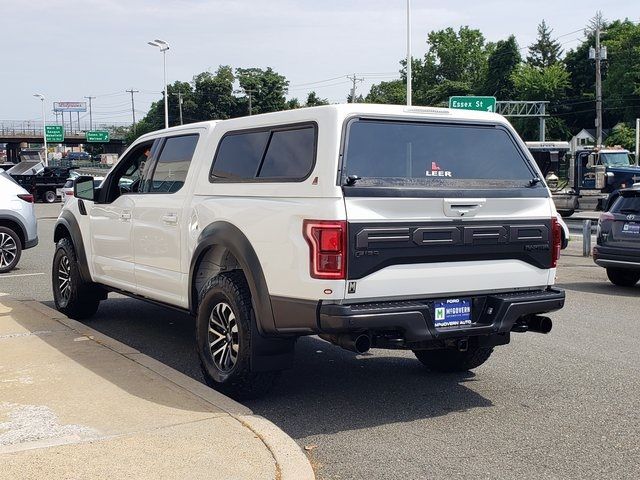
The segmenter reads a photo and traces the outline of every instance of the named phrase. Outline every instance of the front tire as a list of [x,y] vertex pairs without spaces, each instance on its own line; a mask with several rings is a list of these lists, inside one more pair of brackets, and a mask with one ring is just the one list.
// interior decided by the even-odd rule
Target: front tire
[[460,351],[456,349],[420,350],[414,352],[419,361],[429,369],[436,372],[464,372],[478,367],[487,361],[493,352],[493,347],[483,347],[476,345],[469,344],[467,351]]
[[610,268],[606,268],[607,276],[612,283],[618,286],[629,287],[633,287],[640,279],[640,272],[638,271],[622,269]]
[[58,241],[52,265],[52,283],[54,302],[57,310],[71,318],[78,320],[87,319],[95,314],[99,306],[100,296],[96,286],[82,280],[74,247],[70,239],[66,237]]
[[570,210],[558,210],[558,213],[562,216],[560,217],[566,218],[571,217],[575,212],[574,208]]
[[213,388],[225,394],[238,399],[256,398],[267,393],[279,375],[278,371],[256,372],[251,371],[252,315],[252,308],[250,292],[245,279],[241,272],[231,272],[218,275],[208,281],[201,291],[196,328],[196,345],[206,383]]
[[20,259],[22,250],[22,245],[20,239],[15,231],[7,227],[0,227],[0,274],[8,272],[14,269],[17,265]]

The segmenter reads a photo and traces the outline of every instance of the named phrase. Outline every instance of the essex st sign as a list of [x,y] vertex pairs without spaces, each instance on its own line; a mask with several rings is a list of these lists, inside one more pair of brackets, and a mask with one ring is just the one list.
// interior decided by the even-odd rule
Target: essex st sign
[[92,143],[108,143],[110,140],[110,135],[109,131],[104,131],[99,130],[95,131],[86,131],[86,138],[87,142]]
[[449,108],[454,109],[461,109],[491,112],[496,112],[496,98],[492,96],[453,96],[449,98]]

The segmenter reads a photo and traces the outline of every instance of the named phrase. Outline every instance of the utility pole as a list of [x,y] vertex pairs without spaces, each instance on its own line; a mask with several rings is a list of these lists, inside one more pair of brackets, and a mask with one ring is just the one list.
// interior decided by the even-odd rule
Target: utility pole
[[412,106],[412,66],[411,43],[411,19],[410,0],[407,0],[407,57],[406,61],[407,83],[407,106]]
[[134,136],[136,133],[136,127],[135,112],[134,97],[134,93],[138,93],[140,91],[134,90],[133,88],[125,91],[131,94],[132,115],[132,119],[133,123],[132,124]]
[[355,73],[354,72],[353,76],[348,76],[346,77],[352,81],[351,98],[351,103],[356,103],[356,83],[359,82],[363,82],[365,78],[357,78]]
[[601,61],[606,60],[607,56],[606,47],[602,47],[600,41],[600,37],[602,33],[603,20],[601,12],[598,12],[592,21],[595,34],[595,49],[591,48],[589,52],[589,58],[595,60],[596,90],[596,118],[595,122],[596,130],[596,145],[598,146],[602,145],[602,90],[601,67]]
[[256,93],[257,91],[258,90],[248,89],[244,89],[245,94],[248,96],[248,100],[249,104],[248,103],[249,111],[249,116],[253,115],[252,114],[252,93]]
[[635,152],[635,163],[637,167],[639,165],[640,149],[640,118],[637,118],[636,121]]
[[182,107],[183,103],[182,92],[178,92],[179,113],[179,117],[180,125],[183,125],[183,118]]
[[595,61],[596,83],[596,132],[597,144],[598,146],[602,145],[602,96],[601,73],[600,29],[600,22],[598,18],[598,23],[596,27],[596,38]]
[[92,125],[92,99],[97,98],[94,96],[85,96],[84,98],[88,99],[89,100],[89,104],[90,128],[91,132],[93,130]]

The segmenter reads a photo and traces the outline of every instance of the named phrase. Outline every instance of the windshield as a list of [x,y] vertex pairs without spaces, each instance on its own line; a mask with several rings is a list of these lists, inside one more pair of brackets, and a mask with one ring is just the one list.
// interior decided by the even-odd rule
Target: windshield
[[628,152],[624,151],[618,152],[608,152],[600,154],[602,164],[606,166],[614,166],[627,167],[633,164],[630,156]]
[[360,176],[357,186],[395,186],[441,188],[486,188],[526,186],[536,175],[506,130],[497,126],[445,124],[373,120],[358,120],[350,123],[343,165],[343,184],[350,175]]

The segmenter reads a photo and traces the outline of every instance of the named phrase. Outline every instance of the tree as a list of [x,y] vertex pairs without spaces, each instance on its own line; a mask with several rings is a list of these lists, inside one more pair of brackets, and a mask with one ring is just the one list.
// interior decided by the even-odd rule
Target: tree
[[208,72],[203,72],[197,75],[193,79],[193,99],[196,105],[195,111],[189,113],[191,121],[200,121],[218,119],[226,119],[236,116],[237,106],[237,100],[233,93],[233,86],[235,78],[231,66],[220,66],[215,74]]
[[605,144],[608,146],[620,146],[634,152],[635,147],[635,130],[626,124],[624,123],[619,123],[613,127],[610,133],[605,140]]
[[498,99],[507,100],[512,98],[514,94],[514,88],[512,76],[517,67],[522,60],[515,37],[512,35],[506,40],[498,41],[488,59],[487,70],[483,89],[485,94],[497,97]]
[[401,80],[394,80],[392,81],[384,81],[378,84],[374,84],[365,98],[366,103],[393,104],[402,104],[406,103],[406,83]]
[[[270,67],[265,70],[258,68],[236,68],[236,75],[241,87],[245,92],[252,90],[252,112],[255,114],[285,110],[287,101],[285,97],[289,83],[284,76],[280,75]],[[248,103],[245,96],[246,111],[248,114]]]
[[521,64],[514,72],[512,76],[513,83],[518,99],[523,100],[544,100],[552,102],[557,101],[564,98],[570,85],[569,74],[562,64],[556,64],[543,68],[534,67],[529,64]]
[[533,66],[543,68],[559,63],[562,52],[561,45],[558,41],[551,38],[553,30],[548,27],[544,18],[537,28],[538,34],[536,42],[529,46],[529,54],[527,57],[527,63]]
[[325,105],[329,105],[329,101],[325,98],[325,99],[318,97],[315,91],[311,91],[308,95],[305,105],[307,107],[320,106]]

